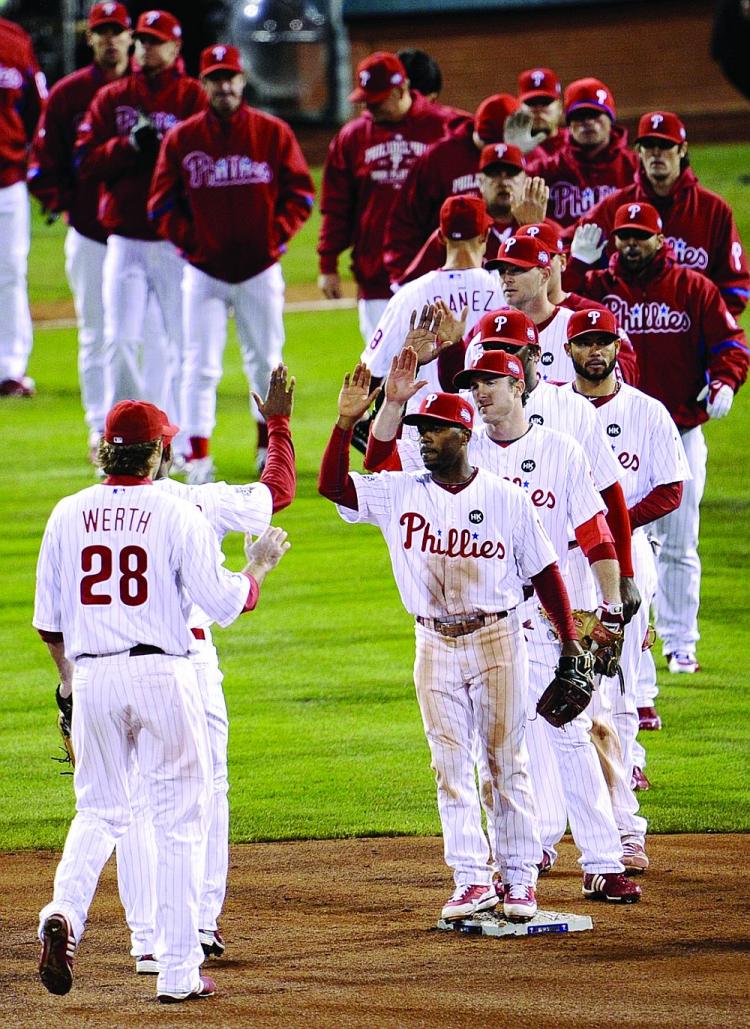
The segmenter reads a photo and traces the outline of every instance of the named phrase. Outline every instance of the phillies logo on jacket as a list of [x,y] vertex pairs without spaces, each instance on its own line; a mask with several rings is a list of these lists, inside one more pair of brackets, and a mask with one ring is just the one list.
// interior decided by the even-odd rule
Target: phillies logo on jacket
[[615,316],[621,328],[627,333],[681,333],[690,329],[691,319],[687,312],[673,309],[666,302],[652,301],[631,304],[622,297],[613,294],[609,294],[603,297],[603,301]]
[[373,181],[383,182],[400,187],[415,159],[427,149],[427,143],[404,139],[400,134],[390,140],[379,143],[366,149],[364,153],[364,163],[368,165],[373,164],[377,166],[370,171],[370,176]]
[[597,203],[618,190],[616,186],[602,185],[582,188],[575,184],[565,181],[555,182],[550,187],[550,204],[553,208],[549,216],[556,220],[569,219],[578,219]]
[[244,154],[232,154],[215,159],[203,151],[192,151],[183,158],[182,165],[189,177],[189,187],[195,189],[203,187],[214,188],[231,185],[268,184],[273,180],[273,171],[266,161],[259,162]]
[[[115,118],[116,130],[119,135],[128,135],[138,120],[139,112],[134,107],[127,105],[118,105],[115,109]],[[148,117],[158,132],[162,134],[178,123],[179,119],[171,112],[158,111],[148,113]]]
[[704,247],[691,245],[684,238],[669,236],[665,239],[672,247],[676,261],[681,265],[703,271],[708,267],[708,252]]
[[399,524],[404,527],[403,546],[405,550],[417,549],[423,552],[453,558],[468,558],[503,559],[507,551],[502,541],[485,539],[480,541],[478,533],[467,529],[457,529],[452,527],[445,532],[441,529],[434,529],[429,521],[419,512],[407,511],[400,517]]

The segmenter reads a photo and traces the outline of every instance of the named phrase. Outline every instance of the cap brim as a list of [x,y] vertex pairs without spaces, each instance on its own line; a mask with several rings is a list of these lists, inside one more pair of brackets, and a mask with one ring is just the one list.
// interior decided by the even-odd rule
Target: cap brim
[[612,121],[615,121],[614,113],[608,106],[594,102],[584,101],[573,105],[566,110],[565,115],[567,120],[571,114],[577,111],[590,110],[599,114],[603,113],[609,116]]
[[459,389],[468,389],[474,376],[483,376],[486,378],[515,377],[506,372],[494,371],[490,369],[473,368],[469,369],[465,369],[455,375],[453,379],[453,384]]
[[498,160],[490,162],[479,169],[480,172],[485,172],[488,168],[502,167],[511,168],[518,172],[525,170],[522,165],[516,163],[503,160]]
[[402,423],[408,425],[417,425],[423,421],[430,421],[439,422],[462,428],[471,429],[472,426],[463,422],[438,415],[414,413],[403,417]]
[[90,31],[95,31],[101,28],[115,26],[125,30],[131,28],[131,25],[127,24],[123,21],[111,18],[105,18],[89,24],[87,26]]
[[136,40],[143,37],[149,37],[157,39],[161,42],[177,41],[179,38],[169,34],[169,35],[150,28],[146,30],[136,30],[132,36]]
[[631,222],[629,222],[622,225],[618,225],[612,229],[612,234],[615,235],[619,232],[624,231],[628,229],[646,233],[650,236],[659,234],[662,230],[653,228],[653,227]]
[[677,145],[688,140],[681,138],[679,139],[667,134],[654,131],[637,137],[635,141],[636,144],[640,143],[647,139],[661,139]]
[[568,342],[572,342],[584,336],[591,334],[595,334],[599,335],[604,334],[608,336],[612,341],[617,341],[621,338],[618,333],[614,333],[605,329],[589,328],[575,334],[575,335],[568,337]]
[[521,103],[531,99],[543,98],[548,100],[550,102],[560,99],[559,94],[551,93],[548,91],[541,90],[539,91],[530,91],[520,95],[518,98]]
[[499,268],[504,265],[511,265],[522,268],[527,270],[531,268],[540,267],[546,267],[533,262],[529,262],[517,259],[497,258],[490,261],[485,262],[484,267],[489,270],[494,270]]
[[354,102],[372,104],[378,104],[387,99],[391,92],[391,89],[376,93],[369,93],[360,87],[357,87],[350,93],[348,98],[350,102]]
[[242,68],[238,68],[236,65],[226,63],[218,62],[205,68],[200,71],[200,78],[204,77],[218,71],[225,71],[234,74],[242,74],[243,72]]

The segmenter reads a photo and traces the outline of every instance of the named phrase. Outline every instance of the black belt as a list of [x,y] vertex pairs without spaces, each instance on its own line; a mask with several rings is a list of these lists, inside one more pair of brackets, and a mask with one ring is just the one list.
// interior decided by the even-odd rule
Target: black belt
[[83,653],[78,656],[81,658],[98,658],[112,656],[116,656],[127,653],[130,656],[163,655],[167,653],[161,648],[153,645],[143,644],[137,644],[127,651],[119,652],[116,654],[99,654]]
[[472,633],[488,624],[491,624],[508,616],[511,612],[506,610],[496,612],[471,614],[451,619],[425,618],[421,616],[416,616],[416,621],[420,624],[433,630],[447,637],[454,638]]

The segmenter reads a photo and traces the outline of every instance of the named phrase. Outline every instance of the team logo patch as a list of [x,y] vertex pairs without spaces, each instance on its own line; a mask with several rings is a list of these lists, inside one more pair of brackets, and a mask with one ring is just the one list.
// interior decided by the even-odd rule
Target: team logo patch
[[618,437],[622,431],[620,426],[615,423],[610,423],[607,427],[606,431],[608,436],[613,437]]
[[532,459],[527,459],[521,462],[521,468],[523,472],[529,473],[534,471],[536,467],[536,462]]
[[592,325],[596,325],[600,317],[602,312],[597,310],[591,310],[587,312],[587,316]]
[[544,73],[539,70],[534,70],[531,74],[531,79],[534,86],[538,88],[543,84],[544,80]]
[[607,92],[603,89],[597,89],[596,94],[598,100],[601,105],[606,105],[608,97]]
[[215,46],[212,51],[214,59],[218,61],[222,61],[226,54],[226,47],[222,46]]
[[552,364],[554,360],[554,355],[550,352],[544,352],[541,356],[541,362],[543,365],[548,366]]
[[473,524],[480,524],[484,520],[484,516],[482,511],[476,509],[469,512],[469,521]]
[[534,336],[534,331],[531,327],[527,326],[526,330],[526,334],[528,339],[533,342],[535,337]]
[[544,420],[542,416],[536,413],[530,415],[528,420],[532,424],[540,426],[544,424]]
[[653,130],[657,129],[664,120],[663,115],[656,113],[651,116],[651,126]]

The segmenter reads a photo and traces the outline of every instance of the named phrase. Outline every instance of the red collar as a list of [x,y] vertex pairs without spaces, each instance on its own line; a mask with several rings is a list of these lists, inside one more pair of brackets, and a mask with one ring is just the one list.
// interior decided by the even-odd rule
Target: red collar
[[120,475],[118,476],[109,476],[104,480],[103,485],[116,485],[137,486],[152,485],[152,480],[149,478],[139,478],[134,476]]
[[460,483],[448,483],[437,480],[433,476],[433,481],[436,485],[450,493],[455,494],[463,490],[473,482],[478,473],[478,468],[474,467],[470,478],[464,482]]
[[621,387],[621,382],[617,381],[614,391],[610,394],[605,396],[588,396],[579,392],[574,383],[572,386],[573,391],[589,401],[594,407],[598,408],[603,406],[607,403],[615,398],[619,392]]
[[548,327],[552,322],[559,312],[559,308],[560,307],[556,306],[552,314],[546,319],[536,325],[537,331],[541,331]]

